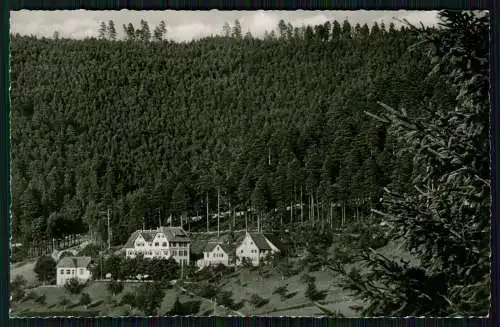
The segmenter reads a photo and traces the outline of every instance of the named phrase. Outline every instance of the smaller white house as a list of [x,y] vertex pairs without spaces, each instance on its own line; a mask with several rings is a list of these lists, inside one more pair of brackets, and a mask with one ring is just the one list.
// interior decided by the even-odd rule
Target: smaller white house
[[249,260],[254,266],[258,266],[268,255],[280,252],[280,251],[264,234],[260,233],[252,233],[246,232],[245,236],[240,244],[236,247],[236,264],[241,265],[244,259]]
[[59,286],[63,286],[69,280],[73,278],[77,279],[82,283],[84,283],[90,279],[92,275],[90,269],[89,271],[89,266],[91,262],[91,257],[84,257],[68,256],[60,259],[57,265],[57,273],[56,284]]
[[234,265],[234,255],[230,249],[229,245],[218,242],[208,242],[203,250],[203,258],[197,261],[197,265],[201,268],[209,266],[215,266],[219,264],[222,264],[226,266]]

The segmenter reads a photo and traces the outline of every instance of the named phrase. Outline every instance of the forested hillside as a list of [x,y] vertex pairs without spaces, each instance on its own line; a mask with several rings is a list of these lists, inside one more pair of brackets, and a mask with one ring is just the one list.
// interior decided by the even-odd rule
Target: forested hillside
[[[418,106],[427,100],[446,105],[454,101],[456,94],[443,86],[438,77],[425,78],[431,69],[430,58],[421,49],[407,50],[417,40],[410,29],[379,26],[355,26],[335,22],[277,35],[259,39],[240,35],[212,37],[188,43],[102,40],[39,39],[13,35],[11,45],[11,82],[14,238],[26,241],[43,236],[48,238],[87,230],[88,226],[102,232],[106,221],[102,211],[111,208],[112,244],[123,244],[132,231],[143,226],[152,227],[171,215],[177,220],[183,215],[204,214],[207,198],[211,214],[217,209],[217,190],[221,195],[221,207],[244,210],[251,207],[258,213],[268,213],[299,201],[319,203],[321,208],[314,213],[319,220],[327,203],[356,198],[378,199],[381,187],[392,184],[393,188],[404,192],[411,173],[409,158],[398,158],[384,125],[368,117],[365,112],[380,113],[379,100],[395,108],[407,107],[410,115],[422,116]],[[291,219],[279,211],[265,219]]]

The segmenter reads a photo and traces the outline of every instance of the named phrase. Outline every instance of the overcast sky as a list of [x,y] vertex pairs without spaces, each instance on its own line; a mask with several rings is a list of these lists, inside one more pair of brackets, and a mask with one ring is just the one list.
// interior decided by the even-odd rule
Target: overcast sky
[[279,20],[283,19],[297,26],[323,23],[328,20],[342,21],[347,18],[352,24],[361,23],[366,23],[370,25],[374,22],[394,23],[400,25],[394,18],[407,19],[413,23],[421,22],[426,25],[434,25],[437,21],[437,11],[431,11],[305,11],[179,11],[132,11],[128,10],[114,11],[87,11],[83,10],[69,11],[32,11],[24,10],[11,12],[11,32],[26,35],[34,35],[51,37],[56,30],[61,37],[72,38],[81,38],[93,36],[97,36],[100,22],[113,20],[119,35],[123,35],[122,25],[132,22],[137,29],[142,18],[149,23],[151,31],[162,19],[167,23],[167,38],[179,41],[185,41],[221,33],[223,23],[227,21],[232,24],[237,18],[241,23],[243,32],[249,31],[255,36],[260,36],[267,30],[275,29]]

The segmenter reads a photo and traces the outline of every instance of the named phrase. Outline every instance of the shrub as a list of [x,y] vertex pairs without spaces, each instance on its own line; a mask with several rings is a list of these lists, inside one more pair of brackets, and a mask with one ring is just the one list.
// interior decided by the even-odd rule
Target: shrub
[[223,306],[230,308],[234,305],[234,300],[232,299],[233,293],[230,291],[221,291],[223,292],[219,292],[216,297],[217,301],[217,303]]
[[42,295],[38,296],[35,300],[35,302],[39,304],[44,305],[46,304],[46,297],[45,295]]
[[201,288],[199,295],[199,296],[210,299],[216,297],[217,293],[217,290],[215,286],[211,284],[204,284]]
[[86,307],[91,303],[91,299],[89,294],[87,293],[82,293],[80,297],[80,299],[79,304],[84,306]]
[[305,293],[305,296],[310,300],[314,302],[322,300],[326,297],[327,293],[326,291],[322,290],[323,291],[318,291],[314,282],[309,282],[311,283],[308,283]]
[[136,303],[136,299],[135,295],[129,292],[124,294],[120,302],[120,305],[128,305],[130,310],[131,310],[132,307],[135,307]]
[[311,276],[307,274],[303,274],[300,278],[300,281],[305,284],[307,284],[314,283],[315,281],[315,277],[313,276]]
[[107,287],[108,291],[110,291],[113,296],[115,296],[123,291],[124,287],[123,282],[113,280],[108,283],[107,282]]
[[197,314],[201,305],[201,301],[192,301],[186,302],[184,303],[180,302],[179,298],[177,297],[175,302],[174,303],[172,309],[166,314],[172,316],[176,315],[183,316]]
[[287,294],[287,287],[284,285],[280,286],[279,286],[274,289],[273,294],[277,294],[283,297],[284,296]]
[[34,271],[37,276],[38,280],[44,283],[53,283],[56,279],[56,268],[57,264],[55,260],[50,256],[41,256],[37,261],[34,268]]
[[63,297],[60,297],[58,302],[59,304],[60,305],[66,307],[69,303],[70,305],[70,301],[67,297],[61,296]]
[[137,290],[136,300],[135,307],[142,311],[146,315],[150,316],[156,314],[159,307],[165,295],[165,292],[161,284],[157,282],[152,283],[144,283],[139,286]]
[[77,278],[71,278],[65,283],[64,287],[69,293],[74,294],[79,294],[85,286],[86,285],[81,284]]
[[25,295],[25,290],[24,290],[27,283],[26,279],[22,276],[21,275],[17,275],[11,283],[10,281],[10,288],[12,297],[12,301],[18,301],[22,299]]
[[254,307],[258,308],[261,307],[269,302],[269,300],[263,298],[259,295],[255,293],[251,295],[249,303],[250,302]]

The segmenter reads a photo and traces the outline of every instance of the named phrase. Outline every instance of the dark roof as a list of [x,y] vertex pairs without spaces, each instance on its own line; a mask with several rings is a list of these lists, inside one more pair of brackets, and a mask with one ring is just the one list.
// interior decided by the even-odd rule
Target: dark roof
[[219,243],[215,242],[209,242],[211,241],[207,242],[203,250],[203,252],[210,252],[214,250]]
[[171,242],[190,242],[190,240],[186,232],[180,227],[161,227],[160,226],[159,231],[165,234],[167,239]]
[[141,231],[140,233],[142,237],[143,237],[146,242],[151,242],[154,238],[156,236],[157,232],[153,231]]
[[234,245],[233,244],[223,243],[224,244],[220,244],[221,248],[227,253],[229,257],[235,257],[236,251],[236,249]]
[[139,235],[141,231],[139,230],[134,232],[133,232],[129,238],[128,239],[124,247],[127,248],[132,248],[134,247],[134,243],[137,238]]
[[287,247],[280,239],[277,235],[264,234],[267,239],[275,246],[281,251],[287,249]]
[[91,257],[80,257],[68,256],[60,259],[56,266],[59,268],[87,268],[91,261]]
[[261,233],[249,233],[250,236],[259,250],[270,250],[272,249],[270,245],[268,243],[265,236]]

